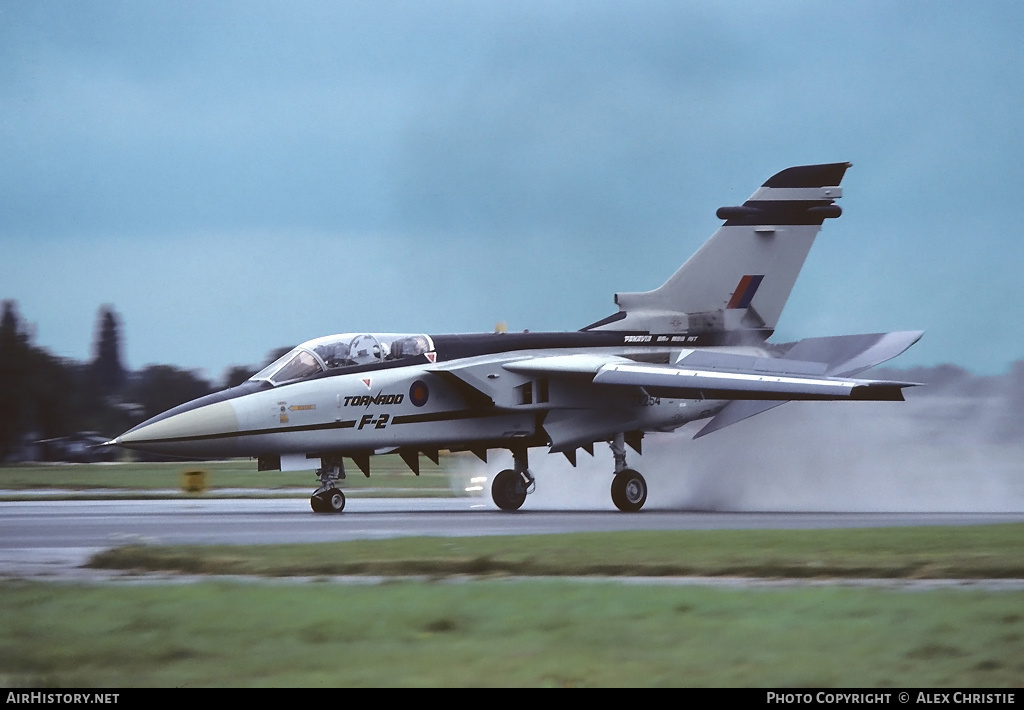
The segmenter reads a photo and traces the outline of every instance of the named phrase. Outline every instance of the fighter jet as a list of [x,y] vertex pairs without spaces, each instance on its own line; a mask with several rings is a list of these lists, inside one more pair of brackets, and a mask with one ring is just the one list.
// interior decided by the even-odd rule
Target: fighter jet
[[849,162],[791,167],[772,176],[741,205],[721,207],[716,214],[724,222],[714,235],[661,286],[651,291],[615,294],[616,313],[576,331],[468,334],[382,333],[348,332],[303,342],[240,385],[178,406],[129,430],[109,443],[137,451],[193,457],[253,457],[259,470],[315,470],[320,484],[310,499],[316,513],[342,512],[346,499],[339,487],[348,458],[368,477],[372,455],[398,454],[418,476],[421,453],[437,464],[440,451],[471,451],[486,463],[489,450],[510,450],[514,465],[492,477],[491,494],[498,509],[517,511],[537,485],[527,460],[530,449],[544,447],[575,464],[579,448],[593,455],[595,443],[610,443],[611,500],[621,511],[640,511],[648,497],[647,482],[627,461],[627,444],[639,454],[645,433],[670,432],[694,420],[710,419],[696,434],[697,438],[792,400],[902,401],[907,382],[853,378],[858,373],[902,353],[923,335],[918,331],[823,337],[778,344],[768,342],[822,222],[840,216],[841,183]]

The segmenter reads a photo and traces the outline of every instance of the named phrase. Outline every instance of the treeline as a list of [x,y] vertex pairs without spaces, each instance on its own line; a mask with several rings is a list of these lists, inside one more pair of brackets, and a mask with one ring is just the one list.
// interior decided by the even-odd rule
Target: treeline
[[130,371],[124,367],[119,317],[111,305],[99,308],[91,360],[85,363],[56,357],[33,343],[30,330],[19,316],[16,301],[4,300],[0,317],[0,462],[24,457],[24,451],[46,441],[92,432],[110,438],[149,418],[177,405],[220,389],[240,383],[257,371],[257,366],[237,366],[229,369],[222,383],[211,383],[194,372],[169,365],[150,365],[139,371]]

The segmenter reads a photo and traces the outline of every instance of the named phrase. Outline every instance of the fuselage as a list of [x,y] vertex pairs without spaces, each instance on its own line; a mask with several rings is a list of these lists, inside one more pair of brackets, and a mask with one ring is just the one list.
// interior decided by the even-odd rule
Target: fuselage
[[[706,336],[581,331],[568,333],[523,333],[423,336],[375,336],[371,334],[346,334],[304,343],[242,385],[184,404],[138,425],[114,441],[120,446],[146,452],[185,457],[270,457],[286,455],[369,454],[405,449],[428,451],[543,446],[587,445],[622,431],[668,431],[717,412],[725,403],[717,400],[655,398],[639,387],[615,387],[596,390],[583,379],[537,377],[509,370],[504,365],[531,358],[584,353],[618,356],[641,362],[668,363],[694,347],[764,356],[761,348],[725,344],[720,334]],[[323,343],[347,341],[369,361],[346,360],[342,366],[329,367]],[[423,338],[422,352],[406,352],[392,359],[401,338]]]

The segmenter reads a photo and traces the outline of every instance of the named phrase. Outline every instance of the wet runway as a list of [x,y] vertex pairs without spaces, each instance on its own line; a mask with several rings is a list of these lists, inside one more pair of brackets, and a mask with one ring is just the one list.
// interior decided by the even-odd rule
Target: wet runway
[[696,512],[653,510],[628,515],[614,511],[519,511],[511,514],[498,511],[487,498],[350,498],[345,512],[339,515],[313,515],[306,499],[209,499],[72,501],[21,501],[0,503],[0,577],[60,575],[102,549],[128,544],[239,544],[302,543],[412,536],[518,535],[589,531],[713,529],[797,529],[940,525],[969,525],[1024,521],[1024,513],[818,513]]

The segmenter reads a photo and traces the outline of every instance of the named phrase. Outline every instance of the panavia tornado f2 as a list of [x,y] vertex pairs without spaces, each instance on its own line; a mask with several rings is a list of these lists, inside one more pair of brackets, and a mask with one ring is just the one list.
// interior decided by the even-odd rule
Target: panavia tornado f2
[[792,167],[770,177],[744,204],[717,210],[723,226],[661,286],[653,291],[615,294],[618,312],[577,331],[432,335],[421,333],[345,333],[305,341],[239,386],[185,403],[137,426],[108,443],[139,451],[191,457],[254,457],[260,470],[316,470],[320,484],[310,499],[315,513],[342,512],[346,499],[338,487],[348,458],[369,477],[371,456],[397,453],[417,475],[421,453],[436,463],[440,451],[470,451],[486,462],[489,449],[509,449],[514,465],[492,477],[491,493],[497,507],[508,512],[519,509],[536,486],[527,458],[530,448],[545,447],[575,463],[579,448],[593,455],[596,442],[610,442],[611,499],[620,511],[640,511],[649,495],[645,478],[627,464],[627,445],[639,453],[645,433],[672,431],[693,420],[709,419],[695,439],[791,400],[903,401],[903,389],[915,383],[853,378],[858,373],[902,353],[922,336],[921,331],[823,337],[778,344],[768,342],[811,246],[825,219],[840,217],[841,181],[849,162]]

